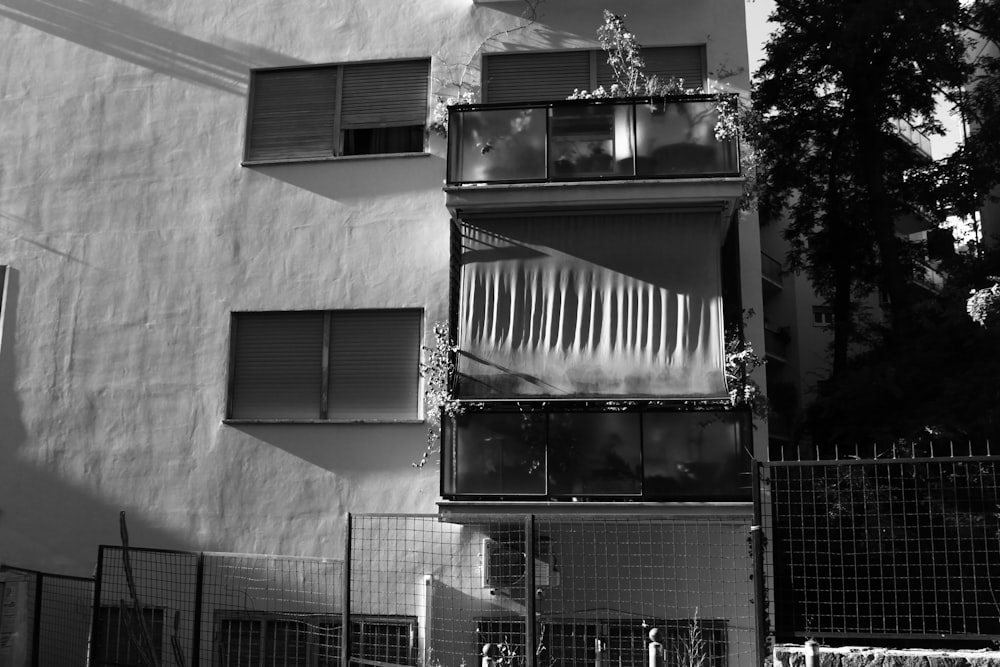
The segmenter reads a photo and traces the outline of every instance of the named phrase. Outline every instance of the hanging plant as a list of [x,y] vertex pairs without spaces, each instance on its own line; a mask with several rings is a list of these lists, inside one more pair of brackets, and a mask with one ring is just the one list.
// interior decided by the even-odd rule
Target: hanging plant
[[454,359],[458,348],[452,341],[448,325],[444,322],[437,322],[434,326],[434,346],[423,346],[424,360],[420,365],[420,372],[424,379],[424,402],[427,426],[427,445],[419,461],[412,463],[415,468],[423,468],[431,455],[438,451],[441,437],[442,420],[456,417],[464,412],[464,405],[453,397],[454,381],[456,377]]

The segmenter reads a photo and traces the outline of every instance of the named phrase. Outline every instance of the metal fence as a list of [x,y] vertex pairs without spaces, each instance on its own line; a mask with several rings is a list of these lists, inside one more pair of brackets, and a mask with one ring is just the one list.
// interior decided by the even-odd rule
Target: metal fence
[[218,553],[200,553],[101,546],[99,554],[91,664],[96,666],[155,665],[166,667],[212,666],[227,667],[300,667],[336,665],[339,656],[316,656],[314,636],[327,637],[341,607],[343,568],[340,560]]
[[984,645],[1000,639],[1000,457],[988,454],[941,452],[907,446],[827,460],[822,459],[770,462],[759,466],[763,488],[764,524],[768,533],[767,568],[773,603],[774,637],[779,641],[796,641],[809,637],[835,643],[861,639],[886,644],[896,640],[925,644],[942,641],[957,645],[970,642]]
[[91,604],[93,597],[94,579],[68,576],[9,566],[0,566],[0,590],[10,586],[9,598],[3,597],[15,609],[23,614],[19,620],[23,629],[23,663],[32,667],[78,667],[85,664],[91,621]]
[[353,619],[365,619],[365,626],[353,625],[351,660],[367,664],[392,664],[458,667],[478,664],[485,644],[506,664],[533,667],[585,664],[636,667],[646,664],[648,632],[658,627],[670,667],[730,667],[759,665],[756,610],[754,603],[753,560],[750,545],[752,516],[698,516],[642,518],[631,516],[460,516],[444,520],[437,516],[353,516],[350,533],[350,611]]
[[574,664],[638,667],[646,663],[649,631],[658,627],[669,667],[741,667],[759,664],[750,541],[752,518],[749,512],[735,516],[657,518],[493,516],[445,520],[436,515],[351,516],[345,562],[329,560],[100,547],[91,660],[92,666],[159,665],[166,667],[387,667],[392,666],[475,667],[486,644],[504,666],[545,667]]

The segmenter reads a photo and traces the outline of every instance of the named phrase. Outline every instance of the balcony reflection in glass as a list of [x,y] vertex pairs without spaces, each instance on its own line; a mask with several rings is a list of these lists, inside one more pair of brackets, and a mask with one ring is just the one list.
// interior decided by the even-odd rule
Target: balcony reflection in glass
[[617,413],[562,413],[551,415],[549,438],[549,494],[555,496],[568,496],[633,495],[641,493],[641,452],[640,423],[636,415]]
[[451,114],[449,135],[450,177],[451,181],[472,182],[545,179],[546,108],[515,108],[511,109],[479,110]]
[[632,140],[632,104],[594,106],[555,106],[550,111],[549,175],[553,179],[572,179],[615,176],[632,176],[634,172]]
[[740,415],[736,413],[708,412],[684,413],[649,413],[643,416],[644,448],[644,493],[657,497],[679,497],[707,495],[735,496],[745,491],[746,483],[740,475],[747,470],[745,454],[740,451]]
[[446,497],[488,499],[510,498],[564,500],[744,500],[749,498],[748,473],[749,414],[745,412],[715,411],[681,412],[469,412],[445,424],[446,434],[443,455],[443,492]]
[[640,177],[647,176],[666,176],[688,174],[707,174],[732,172],[736,169],[735,156],[729,141],[721,142],[716,139],[714,131],[719,117],[712,101],[672,102],[661,100],[653,100],[636,106],[636,175]]
[[525,413],[471,413],[457,416],[455,426],[455,461],[457,470],[456,489],[459,494],[492,495],[542,495],[546,494],[545,415]]

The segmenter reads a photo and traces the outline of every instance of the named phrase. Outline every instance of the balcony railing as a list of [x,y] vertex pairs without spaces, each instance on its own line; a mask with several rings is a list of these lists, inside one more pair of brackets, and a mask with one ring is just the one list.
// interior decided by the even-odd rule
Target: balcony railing
[[449,185],[603,180],[693,178],[739,176],[738,142],[734,139],[717,140],[715,131],[718,121],[717,100],[711,96],[680,96],[676,97],[585,100],[574,100],[516,105],[460,105],[449,108],[448,181]]
[[767,254],[762,252],[761,255],[761,265],[763,277],[770,281],[775,286],[779,288],[782,286],[782,279],[783,269],[781,263]]

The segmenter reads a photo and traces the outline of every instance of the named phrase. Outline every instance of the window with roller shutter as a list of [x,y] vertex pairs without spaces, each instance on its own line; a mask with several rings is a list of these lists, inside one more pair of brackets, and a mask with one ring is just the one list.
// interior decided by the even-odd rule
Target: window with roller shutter
[[419,360],[423,312],[413,309],[393,310],[346,310],[234,313],[232,317],[228,420],[278,420],[385,421],[418,419],[419,413]]
[[251,80],[244,161],[248,163],[318,160],[345,156],[423,152],[428,99],[429,59],[261,69],[251,71]]
[[[483,59],[484,101],[490,103],[534,102],[566,99],[575,89],[592,90],[601,85],[608,87],[615,81],[604,51],[598,50],[577,50],[554,52],[532,52],[485,55]],[[655,75],[662,81],[673,79],[683,80],[685,88],[702,88],[706,82],[706,64],[704,45],[648,47],[641,50],[647,75]]]

